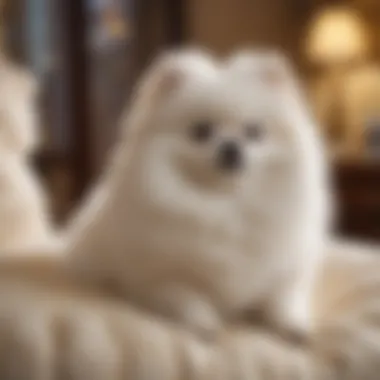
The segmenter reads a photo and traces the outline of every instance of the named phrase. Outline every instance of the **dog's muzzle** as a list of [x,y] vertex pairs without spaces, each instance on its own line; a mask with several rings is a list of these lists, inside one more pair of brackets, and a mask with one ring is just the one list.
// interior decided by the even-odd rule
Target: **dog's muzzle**
[[243,157],[242,152],[237,142],[231,141],[226,141],[221,144],[218,148],[217,153],[217,163],[218,167],[224,170],[229,171],[233,171],[237,170],[241,168],[243,163]]

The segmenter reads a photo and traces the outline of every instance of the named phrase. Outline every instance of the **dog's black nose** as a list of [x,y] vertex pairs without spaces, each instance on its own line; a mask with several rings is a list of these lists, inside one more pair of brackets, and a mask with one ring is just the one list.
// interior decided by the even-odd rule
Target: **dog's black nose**
[[217,162],[219,167],[226,170],[234,170],[238,169],[242,166],[243,160],[242,153],[240,148],[237,142],[231,141],[226,141],[219,146],[217,154]]

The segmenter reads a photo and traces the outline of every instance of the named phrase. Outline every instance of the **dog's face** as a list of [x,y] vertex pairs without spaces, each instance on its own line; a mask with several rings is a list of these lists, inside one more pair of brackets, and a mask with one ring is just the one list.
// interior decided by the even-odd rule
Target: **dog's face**
[[165,85],[161,81],[161,90],[156,100],[159,104],[152,113],[149,131],[151,158],[159,165],[169,166],[184,180],[193,185],[213,189],[220,187],[234,188],[248,180],[253,187],[253,182],[265,180],[265,176],[274,176],[280,165],[286,165],[293,153],[298,140],[296,130],[287,124],[280,96],[276,87],[281,79],[277,72],[259,72],[265,65],[253,65],[254,60],[237,58],[222,64],[217,63],[203,56],[187,58],[169,73]]

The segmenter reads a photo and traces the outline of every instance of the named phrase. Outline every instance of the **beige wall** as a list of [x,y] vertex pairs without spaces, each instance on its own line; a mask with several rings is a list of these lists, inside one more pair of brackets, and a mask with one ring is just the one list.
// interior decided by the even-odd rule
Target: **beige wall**
[[223,54],[235,48],[255,44],[261,44],[278,46],[287,50],[293,54],[297,52],[300,37],[299,28],[302,20],[294,14],[294,10],[287,0],[187,0],[187,28],[189,40],[197,44],[201,44]]

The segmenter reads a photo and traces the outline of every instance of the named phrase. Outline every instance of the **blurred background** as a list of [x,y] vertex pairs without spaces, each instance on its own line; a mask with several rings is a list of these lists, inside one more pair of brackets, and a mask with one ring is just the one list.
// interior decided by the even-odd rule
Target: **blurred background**
[[63,221],[101,171],[117,135],[118,120],[137,77],[160,49],[189,43],[203,45],[222,55],[245,46],[269,46],[281,48],[293,58],[305,82],[312,106],[328,143],[340,210],[339,232],[345,235],[380,241],[380,0],[154,0],[10,0],[3,5],[3,35],[7,51],[11,58],[32,70],[41,87],[38,103],[44,140],[36,159],[36,165],[50,191],[57,220]]

